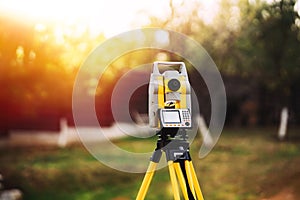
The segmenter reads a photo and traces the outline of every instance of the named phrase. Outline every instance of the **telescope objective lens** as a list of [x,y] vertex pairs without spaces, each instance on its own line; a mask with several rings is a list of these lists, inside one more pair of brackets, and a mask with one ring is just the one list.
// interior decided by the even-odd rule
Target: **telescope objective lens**
[[173,91],[177,91],[181,86],[180,82],[176,79],[171,79],[168,83],[168,88]]

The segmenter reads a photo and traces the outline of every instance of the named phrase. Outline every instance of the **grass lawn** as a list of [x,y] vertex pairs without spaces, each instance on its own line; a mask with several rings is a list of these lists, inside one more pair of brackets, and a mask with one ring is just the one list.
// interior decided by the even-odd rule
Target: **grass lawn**
[[[277,129],[225,129],[217,145],[209,155],[203,159],[197,158],[201,143],[201,138],[197,138],[191,145],[191,153],[202,191],[206,200],[255,200],[273,196],[288,189],[294,195],[295,199],[300,199],[300,155],[300,140],[294,136],[300,133],[297,129],[292,130],[290,140],[283,142],[278,142],[273,136]],[[133,174],[121,172],[107,167],[99,162],[80,145],[76,145],[62,149],[53,147],[9,147],[0,149],[0,172],[5,178],[4,184],[6,188],[18,188],[22,190],[25,200],[37,199],[42,200],[60,200],[87,200],[91,199],[114,200],[125,200],[134,199],[140,186],[144,174]],[[168,170],[164,168],[156,172],[146,197],[147,200],[173,199]],[[125,149],[131,149],[136,152],[154,149],[156,140],[150,139],[141,139],[127,138],[114,142],[119,146]]]

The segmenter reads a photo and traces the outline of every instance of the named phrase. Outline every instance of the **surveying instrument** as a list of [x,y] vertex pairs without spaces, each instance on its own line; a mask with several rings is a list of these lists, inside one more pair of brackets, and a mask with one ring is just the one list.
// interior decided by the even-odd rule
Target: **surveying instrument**
[[[150,78],[149,89],[149,105],[148,110],[150,127],[157,129],[156,135],[158,135],[157,146],[150,159],[150,163],[137,196],[135,200],[143,200],[145,197],[156,169],[157,165],[161,159],[162,153],[165,153],[168,165],[174,198],[176,200],[180,200],[180,193],[178,185],[178,181],[185,200],[202,200],[204,199],[198,182],[189,151],[189,146],[187,130],[192,128],[191,97],[191,87],[189,83],[187,71],[184,62],[162,62],[158,61],[153,63],[153,70]],[[168,70],[162,73],[159,70],[159,66],[175,67],[177,66],[179,70]]]

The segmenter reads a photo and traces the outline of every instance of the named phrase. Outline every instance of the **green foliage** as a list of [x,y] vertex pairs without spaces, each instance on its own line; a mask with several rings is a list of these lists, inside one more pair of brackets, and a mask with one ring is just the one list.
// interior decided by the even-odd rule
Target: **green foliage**
[[299,38],[300,32],[300,27],[296,23],[299,18],[299,14],[294,10],[295,0],[283,0],[281,1],[276,1],[270,5],[268,4],[262,4],[254,10],[255,15],[251,14],[252,18],[245,24],[248,28],[243,31],[237,41],[237,46],[241,56],[244,65],[243,69],[254,77],[257,77],[257,80],[265,85],[267,89],[277,91],[287,97],[290,95],[290,89],[291,85],[299,76],[299,70],[300,60],[296,53],[300,51],[300,42]]
[[[66,116],[71,114],[72,93],[73,85],[77,69],[87,54],[93,47],[97,41],[102,40],[101,35],[97,38],[90,38],[87,32],[79,36],[71,35],[67,35],[61,27],[50,24],[41,24],[30,22],[26,22],[4,15],[0,15],[0,84],[0,104],[2,112],[1,117],[0,127],[6,129],[15,128],[23,121],[28,124],[35,122],[44,117],[57,118],[62,115]],[[70,32],[74,32],[75,27],[68,27]]]

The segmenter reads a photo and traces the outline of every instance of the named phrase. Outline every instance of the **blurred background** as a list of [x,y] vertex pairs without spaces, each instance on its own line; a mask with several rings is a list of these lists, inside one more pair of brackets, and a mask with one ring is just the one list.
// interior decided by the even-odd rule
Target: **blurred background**
[[[119,0],[101,1],[74,1],[0,0],[0,174],[4,175],[1,191],[17,188],[21,191],[23,199],[134,199],[143,175],[117,172],[102,165],[97,161],[79,144],[67,145],[61,132],[66,129],[71,130],[74,126],[72,115],[72,97],[73,85],[79,68],[93,49],[114,35],[137,28],[151,27],[164,28],[182,33],[195,40],[203,46],[215,62],[223,78],[227,96],[227,111],[224,131],[215,149],[207,158],[201,160],[196,156],[202,141],[200,135],[193,144],[192,150],[204,196],[210,199],[300,199],[300,172],[299,168],[300,160],[300,103],[300,2],[295,0],[221,0],[209,1],[199,0],[185,1],[181,0],[123,1]],[[102,126],[111,127],[114,123],[111,109],[111,96],[115,85],[122,75],[140,65],[158,60],[185,61],[180,56],[161,50],[150,49],[131,52],[118,58],[106,68],[100,80],[90,79],[88,74],[84,92],[90,96],[89,87],[99,85],[95,95],[97,115]],[[193,67],[187,62],[191,83],[199,99],[201,113],[208,124],[210,117],[210,98],[205,84],[200,76],[193,71]],[[136,90],[130,100],[130,112],[137,123],[147,112],[147,84]],[[154,181],[148,199],[172,199],[167,171],[161,170]],[[152,150],[155,145],[155,139],[118,138],[115,143],[131,151]],[[149,71],[138,71],[133,80],[141,74],[149,74]],[[158,188],[166,189],[158,192]]]

